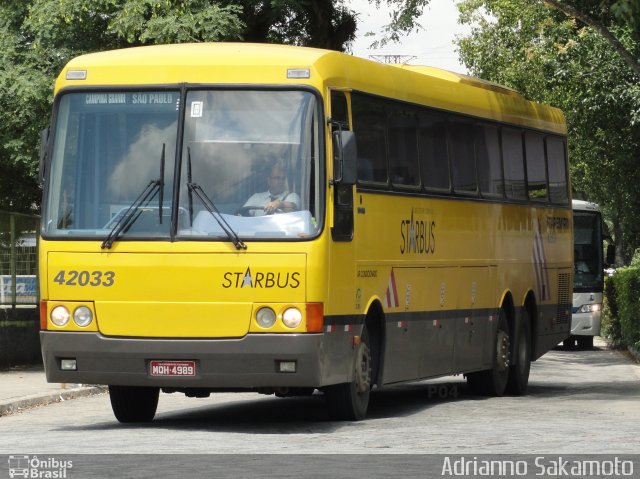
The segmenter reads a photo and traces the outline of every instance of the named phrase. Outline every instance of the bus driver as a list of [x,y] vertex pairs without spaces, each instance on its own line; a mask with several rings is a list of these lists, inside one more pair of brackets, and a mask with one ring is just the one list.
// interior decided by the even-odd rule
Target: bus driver
[[284,166],[282,162],[278,160],[271,169],[270,175],[267,179],[269,190],[253,194],[246,202],[240,210],[246,211],[249,216],[259,216],[271,214],[278,212],[289,212],[299,210],[300,199],[297,193],[287,191],[287,179]]

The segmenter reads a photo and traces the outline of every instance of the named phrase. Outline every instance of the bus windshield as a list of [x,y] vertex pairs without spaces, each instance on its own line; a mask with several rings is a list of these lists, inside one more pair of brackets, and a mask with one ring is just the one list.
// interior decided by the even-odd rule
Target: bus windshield
[[602,291],[604,278],[603,276],[602,222],[600,212],[574,211],[574,291]]
[[[58,103],[49,172],[44,229],[45,236],[81,239],[101,239],[108,243],[124,239],[167,238],[229,240],[221,224],[227,224],[239,236],[245,238],[301,238],[315,235],[321,215],[319,189],[320,126],[318,104],[314,95],[307,91],[227,90],[200,90],[178,91],[75,92],[64,94]],[[197,188],[216,209],[208,208],[199,196],[192,194]],[[180,118],[181,109],[184,113],[184,123]]]

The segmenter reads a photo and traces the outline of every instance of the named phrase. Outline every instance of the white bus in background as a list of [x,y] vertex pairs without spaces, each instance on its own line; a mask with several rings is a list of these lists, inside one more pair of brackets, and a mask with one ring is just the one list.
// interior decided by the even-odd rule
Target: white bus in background
[[[574,246],[574,280],[571,331],[570,337],[564,341],[564,345],[570,348],[576,346],[580,349],[591,349],[593,345],[593,337],[600,335],[602,304],[603,300],[605,259],[603,253],[604,226],[599,206],[594,203],[578,200],[573,200]],[[606,262],[612,264],[615,259],[615,247],[610,245],[607,250]]]

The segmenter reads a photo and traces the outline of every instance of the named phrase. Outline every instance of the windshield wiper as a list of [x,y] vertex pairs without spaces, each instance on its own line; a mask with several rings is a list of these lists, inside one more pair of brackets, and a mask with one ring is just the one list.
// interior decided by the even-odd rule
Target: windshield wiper
[[116,221],[105,240],[101,244],[101,249],[110,249],[114,242],[122,232],[126,233],[142,214],[142,208],[147,206],[160,191],[159,207],[160,223],[162,223],[162,193],[164,182],[165,150],[165,144],[163,144],[162,152],[160,162],[160,169],[161,175],[159,179],[151,180],[145,188],[124,213]]
[[190,151],[188,148],[187,175],[187,185],[189,193],[190,207],[190,213],[192,216],[192,194],[195,194],[202,203],[206,209],[218,223],[229,239],[233,243],[237,250],[246,250],[247,246],[238,236],[237,234],[224,218],[211,199],[206,194],[200,186],[192,181],[192,172]]

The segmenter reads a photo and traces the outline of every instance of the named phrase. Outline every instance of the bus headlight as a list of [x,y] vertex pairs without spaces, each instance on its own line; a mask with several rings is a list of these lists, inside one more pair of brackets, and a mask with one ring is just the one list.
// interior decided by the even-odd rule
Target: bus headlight
[[587,304],[583,305],[579,308],[578,313],[591,313],[600,311],[600,304],[596,303],[592,304]]
[[92,311],[88,307],[84,306],[80,306],[75,309],[73,315],[73,319],[76,324],[81,327],[85,327],[89,325],[93,319]]
[[259,326],[263,328],[270,328],[275,324],[276,316],[275,312],[271,308],[267,307],[263,307],[258,310],[256,314],[256,320]]
[[56,326],[61,327],[65,326],[69,321],[70,317],[70,313],[68,309],[64,306],[57,306],[50,312],[50,319]]
[[302,320],[302,313],[296,308],[289,308],[284,311],[282,318],[282,322],[288,327],[293,329],[297,327],[301,324]]

